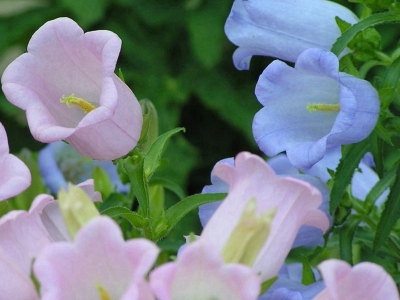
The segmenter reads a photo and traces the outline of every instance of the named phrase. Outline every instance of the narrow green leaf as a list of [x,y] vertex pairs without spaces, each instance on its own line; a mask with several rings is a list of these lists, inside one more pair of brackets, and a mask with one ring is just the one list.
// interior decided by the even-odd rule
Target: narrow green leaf
[[148,182],[144,172],[144,159],[140,152],[136,152],[131,156],[126,158],[122,160],[123,167],[125,171],[129,178],[130,183],[134,193],[139,203],[140,208],[142,211],[145,217],[148,217],[150,213],[149,210],[149,203]]
[[264,294],[278,279],[280,277],[276,276],[262,283],[261,288],[260,295]]
[[181,131],[185,131],[185,129],[181,127],[171,130],[159,136],[151,146],[146,155],[144,159],[144,170],[146,178],[151,178],[151,177],[160,164],[162,154],[164,150],[169,139],[175,134]]
[[129,203],[125,195],[115,192],[113,193],[112,193],[105,199],[103,199],[103,202],[99,204],[99,206],[98,208],[100,212],[112,207],[117,206],[125,206],[129,207]]
[[302,273],[302,279],[301,283],[304,285],[309,285],[315,282],[316,282],[316,280],[311,266],[307,258],[304,256],[302,260],[302,268],[303,272]]
[[369,141],[370,140],[366,139],[359,143],[348,146],[348,150],[346,153],[341,159],[335,173],[334,184],[331,191],[330,198],[330,212],[332,215],[340,203],[343,194],[347,186],[350,184],[354,171],[358,166],[361,159],[367,151],[369,146]]
[[369,213],[375,202],[381,195],[382,193],[392,185],[395,179],[396,175],[396,169],[394,169],[385,174],[385,175],[381,180],[377,182],[374,186],[369,192],[365,199],[364,203],[364,207],[367,213]]
[[392,186],[389,194],[388,199],[385,204],[385,208],[383,212],[379,221],[374,241],[373,246],[374,251],[378,250],[386,241],[389,236],[390,232],[393,228],[396,223],[399,219],[400,213],[400,164],[396,171],[396,177]]
[[150,219],[155,220],[159,218],[164,215],[165,211],[164,207],[165,195],[165,191],[163,186],[159,185],[149,185],[149,199]]
[[390,87],[392,88],[396,87],[397,84],[400,76],[400,57],[399,55],[392,63],[386,71],[381,86],[381,88],[386,88]]
[[107,199],[109,195],[113,192],[113,187],[110,179],[108,175],[104,169],[99,166],[95,166],[92,171],[91,178],[94,180],[95,190],[101,193],[102,197],[103,200]]
[[121,79],[121,81],[125,83],[125,79],[121,68],[118,68],[118,72],[117,76]]
[[171,207],[166,211],[165,217],[167,220],[170,227],[169,230],[170,230],[188,213],[192,210],[204,204],[222,200],[226,197],[226,193],[217,193],[213,194],[197,194],[187,197]]
[[354,234],[361,219],[357,216],[351,216],[347,221],[346,223],[342,225],[339,231],[340,254],[340,258],[343,260],[347,261],[349,264],[353,264],[353,250],[352,252],[353,240]]
[[160,185],[172,192],[177,196],[178,196],[180,200],[186,197],[184,190],[177,184],[174,182],[164,178],[160,178],[158,177],[156,178],[152,178],[149,183],[151,185],[149,186],[156,185]]
[[381,13],[375,14],[355,24],[345,32],[337,40],[332,47],[331,51],[338,56],[346,47],[351,40],[356,36],[356,34],[369,27],[385,23],[396,22],[400,22],[400,14],[395,13],[391,12]]
[[384,141],[390,145],[393,146],[393,144],[390,135],[388,131],[383,124],[379,120],[376,125],[375,130],[379,137]]
[[137,213],[129,210],[128,208],[124,207],[111,207],[101,212],[102,215],[106,215],[112,218],[123,217],[135,227],[140,229],[149,226],[149,221],[145,218]]
[[378,135],[374,129],[369,138],[370,142],[371,150],[375,164],[375,169],[380,179],[384,176],[384,168],[383,155],[383,151],[380,149],[383,149],[383,142],[378,136]]
[[381,101],[381,105],[382,109],[386,109],[392,103],[395,93],[400,77],[400,56],[398,56],[387,69],[382,81],[381,85],[379,89],[379,96]]
[[351,26],[351,24],[342,19],[337,16],[335,17],[335,21],[339,28],[341,32],[342,33],[343,33],[348,30]]

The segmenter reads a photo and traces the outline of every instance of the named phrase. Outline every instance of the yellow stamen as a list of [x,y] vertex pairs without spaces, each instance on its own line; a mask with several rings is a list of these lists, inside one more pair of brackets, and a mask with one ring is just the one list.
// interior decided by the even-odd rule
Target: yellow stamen
[[318,111],[325,112],[336,112],[340,111],[340,106],[339,104],[335,104],[317,103],[310,103],[307,105],[307,109],[310,113]]
[[106,289],[100,284],[98,283],[96,283],[96,287],[97,289],[101,300],[112,300]]
[[76,98],[74,94],[69,95],[71,96],[65,96],[64,94],[60,100],[61,103],[65,103],[68,108],[72,107],[72,105],[78,106],[78,107],[82,109],[85,114],[86,114],[95,109],[96,108],[94,105],[87,101],[82,98],[77,97]]

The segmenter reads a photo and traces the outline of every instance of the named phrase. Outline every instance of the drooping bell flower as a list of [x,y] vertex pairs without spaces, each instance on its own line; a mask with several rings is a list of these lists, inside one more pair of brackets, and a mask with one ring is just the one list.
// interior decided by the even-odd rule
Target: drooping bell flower
[[347,262],[335,259],[330,259],[319,264],[318,268],[320,269],[326,288],[315,297],[314,300],[356,300],[360,299],[379,300],[384,299],[396,300],[400,299],[398,290],[395,282],[391,276],[379,265],[369,262],[363,262],[351,267]]
[[293,244],[299,229],[304,225],[316,227],[324,232],[329,226],[329,221],[325,213],[318,209],[322,202],[322,197],[319,191],[308,183],[289,177],[278,177],[262,158],[243,151],[235,157],[235,166],[224,163],[218,164],[214,170],[214,174],[229,185],[229,193],[207,223],[199,239],[204,239],[215,245],[224,258],[225,262],[240,263],[250,266],[258,273],[263,281],[272,278],[277,274]]
[[235,0],[230,14],[225,25],[225,32],[230,41],[240,47],[233,53],[233,60],[237,69],[242,70],[249,69],[251,57],[255,55],[269,56],[291,62],[295,62],[300,53],[309,48],[320,48],[326,50],[330,50],[333,44],[341,34],[335,20],[336,15],[350,24],[358,23],[358,18],[349,9],[334,2],[323,0],[249,0]]
[[150,285],[158,300],[184,300],[189,299],[193,300],[214,299],[247,300],[257,299],[260,289],[260,279],[254,271],[246,266],[238,264],[226,264],[218,250],[213,244],[201,239],[186,245],[184,249],[180,252],[176,261],[167,263],[160,266],[150,273]]
[[51,196],[47,195],[38,195],[32,204],[29,211],[15,210],[9,212],[0,219],[0,237],[1,241],[0,250],[0,293],[2,298],[7,299],[39,299],[35,286],[31,278],[32,268],[32,264],[37,255],[48,245],[53,242],[50,235],[41,221],[40,214],[42,210],[49,202],[53,200]]
[[[299,174],[298,170],[291,165],[286,156],[282,154],[271,159],[266,162],[279,177],[289,176],[309,183],[318,189],[322,193],[323,201],[319,208],[323,211],[331,222],[331,217],[329,214],[329,192],[328,186],[316,177],[305,174]],[[320,229],[313,226],[304,225],[300,229],[291,248],[302,247],[313,247],[324,242],[323,233]],[[216,176],[215,171],[216,166],[222,163],[227,163],[234,166],[234,158],[228,158],[220,161],[215,165],[211,174],[211,179],[212,185],[208,185],[204,187],[202,193],[225,193],[229,191],[229,185]],[[199,216],[202,226],[204,227],[217,209],[221,203],[221,200],[203,205],[199,207]]]
[[9,153],[9,148],[8,141],[6,133],[4,126],[0,122],[0,201],[16,196],[30,186],[31,182],[31,176],[30,172],[28,168],[20,159],[13,155]]
[[75,22],[68,18],[59,18],[46,23],[34,33],[28,45],[28,52],[20,56],[7,67],[2,77],[2,87],[7,99],[13,104],[25,110],[32,135],[39,141],[47,143],[65,140],[84,156],[100,160],[113,160],[126,154],[135,147],[140,136],[142,124],[142,113],[139,103],[130,89],[113,73],[121,46],[121,40],[117,35],[109,31],[102,30],[85,33]]
[[253,134],[258,145],[265,154],[271,157],[285,150],[292,165],[301,170],[307,170],[323,158],[328,148],[358,142],[366,138],[374,128],[379,114],[380,104],[377,92],[370,83],[339,71],[339,61],[333,53],[318,49],[308,49],[299,56],[294,68],[293,68],[278,60],[271,63],[264,71],[260,77],[256,87],[256,95],[263,107],[255,116],[253,122]]
[[120,228],[110,217],[100,216],[91,220],[83,226],[77,234],[74,243],[62,242],[54,243],[46,247],[38,256],[33,267],[36,277],[39,282],[42,299],[120,299],[155,300],[145,279],[147,273],[153,265],[157,257],[159,250],[155,244],[145,239],[133,239],[125,242]]

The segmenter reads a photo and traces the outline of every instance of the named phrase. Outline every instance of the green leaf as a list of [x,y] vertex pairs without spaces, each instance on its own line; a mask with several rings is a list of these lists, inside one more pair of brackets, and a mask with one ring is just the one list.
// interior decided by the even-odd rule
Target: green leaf
[[138,144],[138,146],[143,153],[146,153],[157,138],[159,134],[158,131],[159,124],[158,119],[158,115],[157,110],[153,103],[148,99],[141,99],[140,103],[142,110],[143,118],[143,122],[141,134]]
[[124,207],[112,207],[106,209],[102,211],[101,212],[102,215],[106,215],[112,218],[115,218],[120,217],[124,218],[129,222],[135,227],[139,229],[145,228],[145,227],[149,226],[149,221],[145,218],[137,213],[129,210],[128,208]]
[[213,202],[222,200],[226,197],[226,193],[213,193],[211,194],[197,194],[187,197],[171,207],[166,211],[165,217],[168,222],[169,226],[169,231],[187,214],[194,209],[201,205]]
[[345,55],[340,61],[340,70],[343,72],[345,72],[352,75],[356,77],[360,77],[360,75],[357,69],[354,65],[349,55]]
[[152,178],[149,183],[150,186],[155,185],[160,185],[174,193],[181,200],[186,197],[184,190],[177,184],[174,182],[164,178],[160,178],[156,177],[158,178]]
[[365,5],[374,11],[381,11],[386,9],[390,7],[395,0],[349,0],[349,2],[357,3],[361,3]]
[[389,236],[390,232],[393,228],[396,223],[399,219],[400,213],[400,164],[396,171],[396,177],[392,186],[389,194],[388,199],[385,204],[385,208],[382,214],[378,224],[373,245],[374,251],[378,250],[386,241]]
[[335,17],[335,21],[339,28],[341,32],[342,33],[343,33],[348,30],[351,26],[351,24],[342,19],[337,16]]
[[395,179],[396,175],[396,169],[393,169],[385,174],[385,175],[381,180],[377,182],[369,192],[366,197],[364,203],[364,207],[367,213],[370,212],[371,208],[373,207],[375,202],[382,194],[382,193],[392,185]]
[[394,146],[392,141],[389,133],[387,129],[382,125],[381,120],[378,120],[377,125],[376,123],[375,131],[381,139],[390,145]]
[[261,286],[261,288],[260,295],[264,294],[278,279],[280,277],[276,276],[268,280],[263,282]]
[[346,223],[342,225],[339,231],[340,254],[340,258],[343,260],[347,261],[349,264],[353,264],[353,241],[355,230],[357,229],[358,225],[360,222],[360,217],[358,216],[351,216],[347,221]]
[[358,166],[361,159],[367,151],[369,146],[369,141],[370,140],[366,139],[359,143],[348,146],[346,153],[341,159],[335,173],[334,184],[331,191],[330,198],[330,213],[332,214],[336,209],[341,201],[343,193],[351,181],[354,171]]
[[307,258],[303,256],[302,263],[303,270],[302,275],[302,279],[301,283],[304,285],[309,285],[315,282],[316,282],[315,276],[311,266]]
[[383,147],[383,143],[382,139],[379,138],[378,135],[374,129],[369,138],[370,140],[371,150],[375,164],[375,169],[380,179],[381,178],[382,178],[384,174],[384,170],[383,153],[382,149]]
[[400,22],[400,14],[395,13],[391,12],[387,12],[383,13],[375,14],[355,24],[349,29],[345,32],[337,40],[332,47],[331,51],[338,56],[340,54],[359,32],[368,28],[369,27],[385,23],[396,22]]
[[143,213],[145,217],[149,217],[150,212],[149,200],[148,183],[147,178],[144,171],[144,158],[142,154],[137,151],[135,151],[133,155],[127,158],[123,159],[122,164],[125,171],[129,178],[130,183],[134,193],[139,203],[140,208]]
[[128,206],[129,204],[125,196],[122,194],[114,192],[115,193],[112,193],[100,204],[99,209],[100,212],[112,207],[117,206]]
[[400,56],[398,56],[387,69],[382,81],[379,91],[379,94],[382,105],[381,105],[383,109],[386,109],[390,104],[393,100],[397,86],[398,83],[400,78]]
[[156,220],[160,217],[164,215],[165,211],[164,210],[164,206],[165,194],[164,187],[160,185],[149,185],[149,201],[150,217],[152,220]]
[[159,136],[151,146],[146,155],[144,159],[144,170],[146,178],[150,179],[153,174],[160,164],[162,154],[166,146],[169,139],[175,134],[181,131],[185,131],[185,129],[181,127],[171,130]]
[[99,166],[95,166],[92,171],[91,178],[93,178],[95,187],[95,191],[97,191],[101,193],[102,197],[102,199],[107,199],[109,195],[113,192],[113,187],[109,177],[105,170]]

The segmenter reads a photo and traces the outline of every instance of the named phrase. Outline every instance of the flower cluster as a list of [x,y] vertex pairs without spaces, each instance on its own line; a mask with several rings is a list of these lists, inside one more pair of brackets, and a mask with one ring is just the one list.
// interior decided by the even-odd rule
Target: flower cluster
[[[13,61],[5,70],[1,80],[4,93],[8,101],[25,111],[31,133],[39,142],[50,143],[38,153],[38,168],[48,193],[36,194],[28,210],[4,209],[0,221],[0,299],[115,299],[174,300],[233,299],[242,300],[313,299],[317,300],[400,299],[396,282],[400,249],[396,228],[391,236],[388,223],[381,224],[385,212],[395,228],[396,216],[383,210],[384,204],[398,212],[400,170],[386,169],[393,162],[380,160],[377,138],[390,140],[383,129],[373,132],[383,109],[378,92],[373,84],[349,70],[352,53],[361,50],[344,43],[338,54],[330,51],[343,30],[360,23],[358,17],[344,6],[325,0],[283,1],[265,0],[235,0],[225,25],[226,36],[239,48],[233,54],[234,65],[241,70],[249,69],[252,55],[262,55],[277,58],[264,69],[255,87],[255,95],[264,108],[255,114],[252,126],[255,141],[268,160],[245,151],[217,162],[211,173],[211,184],[204,187],[202,193],[186,197],[180,187],[167,179],[154,175],[163,164],[162,154],[170,138],[183,128],[172,129],[158,137],[157,115],[149,103],[140,105],[132,91],[114,72],[121,45],[121,39],[113,32],[102,30],[85,33],[73,20],[64,17],[49,21],[35,32],[28,45],[28,51]],[[23,161],[10,153],[5,128],[0,124],[0,202],[11,203],[31,185],[31,172]],[[172,251],[162,242],[185,215],[197,207],[203,230],[197,234],[191,233]],[[181,198],[175,205],[165,208],[166,190]],[[377,237],[370,242],[371,230],[385,232],[388,242],[378,251],[383,242]],[[362,242],[369,246],[368,251],[360,250]]]

